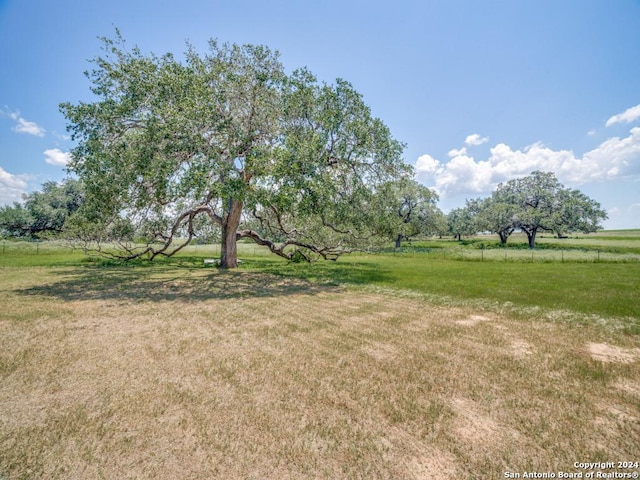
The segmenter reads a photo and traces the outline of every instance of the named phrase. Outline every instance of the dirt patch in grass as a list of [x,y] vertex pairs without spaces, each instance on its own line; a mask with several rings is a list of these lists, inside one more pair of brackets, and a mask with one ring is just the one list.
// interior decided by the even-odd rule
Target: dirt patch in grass
[[522,358],[533,354],[532,345],[524,340],[520,339],[516,339],[511,341],[511,351],[515,357]]
[[457,319],[455,323],[459,325],[466,326],[473,326],[481,322],[486,322],[492,320],[490,318],[484,315],[472,314],[466,318],[458,320]]
[[[70,478],[262,478],[503,478],[506,471],[568,471],[576,460],[602,461],[637,456],[640,362],[627,358],[640,348],[639,338],[593,326],[522,320],[460,308],[435,306],[418,299],[349,290],[245,272],[218,277],[209,271],[179,271],[166,275],[152,272],[102,278],[82,298],[82,281],[90,281],[85,272],[69,270],[32,271],[18,282],[0,281],[0,292],[7,301],[0,317],[0,479]],[[591,345],[607,345],[617,361],[594,360]]]
[[640,383],[635,383],[625,379],[620,379],[613,385],[618,388],[627,394],[632,395],[640,399]]
[[493,443],[502,436],[501,428],[497,424],[490,416],[479,411],[478,407],[473,401],[462,398],[456,398],[451,401],[451,405],[455,413],[454,431],[470,443],[481,443],[488,444]]
[[604,362],[625,363],[634,362],[640,358],[640,349],[623,348],[605,343],[589,343],[587,346],[587,350],[593,359]]

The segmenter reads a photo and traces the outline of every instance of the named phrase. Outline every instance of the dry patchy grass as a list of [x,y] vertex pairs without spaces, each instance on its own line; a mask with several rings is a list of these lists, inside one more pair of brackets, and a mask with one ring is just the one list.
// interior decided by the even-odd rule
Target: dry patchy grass
[[504,471],[568,471],[575,461],[636,460],[640,441],[640,341],[600,327],[532,320],[515,320],[493,313],[434,306],[419,299],[329,287],[246,272],[221,273],[200,269],[136,273],[32,268],[28,274],[4,268],[0,288],[3,304],[0,320],[0,479],[64,478],[248,479],[319,478],[504,478]]

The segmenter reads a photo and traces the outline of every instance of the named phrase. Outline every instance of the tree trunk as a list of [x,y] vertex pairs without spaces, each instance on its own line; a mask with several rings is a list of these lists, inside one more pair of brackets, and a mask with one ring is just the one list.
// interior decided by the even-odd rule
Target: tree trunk
[[396,239],[395,244],[395,248],[397,249],[401,247],[402,235],[399,234]]
[[507,243],[508,236],[505,231],[500,231],[499,234],[500,240],[503,245]]
[[242,202],[233,200],[229,200],[229,209],[224,219],[224,223],[222,227],[221,254],[220,261],[220,268],[228,269],[231,268],[237,268],[238,264],[237,251],[237,234],[242,211]]
[[534,250],[535,246],[535,241],[537,230],[537,228],[533,228],[529,231],[525,231],[526,235],[527,233],[529,248]]

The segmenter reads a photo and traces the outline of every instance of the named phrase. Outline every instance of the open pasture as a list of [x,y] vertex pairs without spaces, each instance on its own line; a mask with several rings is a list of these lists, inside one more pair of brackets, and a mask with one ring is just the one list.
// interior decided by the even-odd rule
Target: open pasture
[[[559,239],[554,236],[542,233],[537,240],[537,243],[542,246],[549,245],[554,245],[561,248],[575,248],[600,247],[604,249],[631,249],[636,250],[640,249],[640,230],[608,230],[589,234],[575,233],[568,234],[566,238]],[[508,243],[526,243],[526,235],[517,233],[511,236]]]
[[416,478],[473,479],[504,478],[505,472],[573,472],[575,462],[636,461],[640,439],[640,315],[637,304],[640,267],[638,263],[576,263],[472,262],[411,253],[348,256],[335,263],[287,264],[244,245],[244,262],[238,271],[222,272],[201,263],[212,251],[200,246],[173,260],[127,266],[106,262],[89,262],[73,252],[41,255],[42,266],[22,255],[0,257],[0,478]]

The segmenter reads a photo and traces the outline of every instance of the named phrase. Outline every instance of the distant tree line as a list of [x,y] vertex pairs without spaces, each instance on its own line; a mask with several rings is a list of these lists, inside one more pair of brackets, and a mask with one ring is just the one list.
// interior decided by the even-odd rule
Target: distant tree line
[[[560,238],[571,232],[591,233],[601,228],[600,222],[608,217],[598,202],[578,190],[566,188],[557,179],[553,173],[537,171],[526,177],[514,179],[499,185],[490,197],[467,200],[465,207],[453,209],[447,216],[437,206],[438,196],[434,191],[406,177],[381,185],[369,202],[369,210],[377,212],[376,231],[381,243],[393,241],[396,248],[402,247],[402,242],[416,237],[453,235],[456,239],[482,232],[491,232],[498,235],[502,244],[506,244],[510,235],[517,230],[526,233],[530,249],[534,248],[537,234],[541,231],[552,232]],[[79,226],[86,232],[86,218],[78,214],[85,197],[82,185],[77,179],[67,179],[59,183],[51,181],[43,184],[42,190],[24,195],[23,202],[0,208],[0,234],[5,237],[15,237],[36,239],[65,237],[73,239]],[[117,225],[112,227],[112,240],[130,242],[147,241],[150,233],[123,218]],[[207,221],[195,221],[190,226],[194,239],[205,242],[220,241],[221,231]],[[189,233],[177,231],[176,235]]]
[[[79,211],[84,202],[85,196],[81,183],[77,180],[69,178],[60,182],[51,181],[44,183],[41,190],[23,195],[23,203],[16,202],[8,206],[0,207],[0,235],[7,237],[39,239],[54,238],[74,238],[79,230],[85,231],[89,228],[86,224],[87,220]],[[446,216],[437,206],[438,196],[434,191],[408,178],[383,183],[369,203],[370,209],[377,211],[376,230],[382,242],[394,240],[397,248],[401,246],[402,241],[409,240],[417,236],[426,236],[445,233],[447,225]],[[145,242],[149,236],[149,232],[122,217],[116,228],[112,227],[111,241]],[[198,219],[191,224],[194,239],[201,242],[220,241],[220,229],[208,222]],[[258,228],[260,222],[256,222],[247,226]],[[176,234],[188,234],[178,230]]]
[[506,244],[509,236],[518,229],[527,235],[529,247],[535,249],[536,235],[541,231],[551,232],[561,238],[570,232],[592,233],[601,228],[600,222],[609,218],[599,203],[578,190],[567,188],[559,182],[553,173],[537,171],[528,176],[514,179],[499,185],[490,197],[467,200],[465,207],[454,209],[448,214],[448,223],[449,233],[459,239],[463,236],[483,231],[488,231],[499,235],[502,244]]
[[42,190],[23,195],[23,203],[15,202],[11,205],[0,207],[0,234],[5,237],[16,237],[36,239],[49,238],[59,236],[63,233],[67,220],[77,211],[82,204],[84,199],[83,189],[79,181],[74,179],[67,179],[61,182],[49,181],[43,184]]

